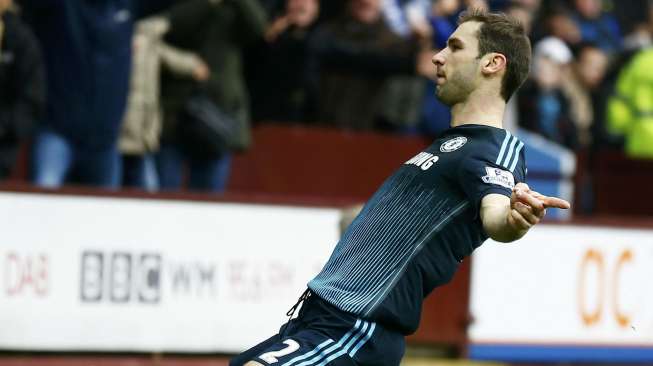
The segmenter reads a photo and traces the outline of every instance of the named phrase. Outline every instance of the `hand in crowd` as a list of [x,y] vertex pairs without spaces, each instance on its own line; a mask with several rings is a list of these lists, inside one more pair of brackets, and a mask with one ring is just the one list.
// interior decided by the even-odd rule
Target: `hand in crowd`
[[192,75],[195,80],[198,81],[205,81],[209,79],[210,75],[210,70],[209,68],[204,61],[200,60],[199,62],[193,71]]
[[433,31],[431,27],[428,23],[424,22],[416,22],[411,24],[411,29],[412,33],[416,38],[420,45],[424,47],[430,47],[432,40]]
[[319,14],[319,2],[316,0],[289,0],[287,3],[286,13],[274,21],[267,30],[265,34],[265,39],[269,42],[273,42],[277,37],[291,26],[295,26],[299,28],[307,28],[316,21]]
[[287,14],[283,16],[279,17],[273,21],[266,31],[264,37],[267,42],[274,42],[280,34],[284,32],[291,24],[290,18]]
[[408,22],[412,33],[421,44],[426,46],[430,46],[432,39],[433,34],[433,30],[430,24],[426,18],[422,15],[415,11],[409,8],[408,13],[407,11]]

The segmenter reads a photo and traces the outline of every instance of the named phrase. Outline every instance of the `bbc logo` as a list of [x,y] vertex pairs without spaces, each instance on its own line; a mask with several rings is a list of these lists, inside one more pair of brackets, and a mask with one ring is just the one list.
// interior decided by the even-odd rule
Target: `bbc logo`
[[81,301],[87,303],[109,302],[114,303],[128,303],[134,301],[141,303],[155,304],[160,302],[161,292],[161,276],[162,258],[160,254],[154,253],[143,253],[137,254],[125,252],[115,252],[83,251],[81,259],[80,294]]

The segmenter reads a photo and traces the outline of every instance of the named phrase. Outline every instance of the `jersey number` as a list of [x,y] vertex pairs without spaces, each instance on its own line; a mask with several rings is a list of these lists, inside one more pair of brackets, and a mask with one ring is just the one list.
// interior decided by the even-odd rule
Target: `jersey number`
[[278,362],[278,359],[275,357],[282,357],[294,352],[298,350],[300,346],[297,342],[291,339],[286,339],[283,343],[287,345],[287,347],[278,351],[268,352],[263,354],[258,357],[263,360],[269,364],[272,364]]

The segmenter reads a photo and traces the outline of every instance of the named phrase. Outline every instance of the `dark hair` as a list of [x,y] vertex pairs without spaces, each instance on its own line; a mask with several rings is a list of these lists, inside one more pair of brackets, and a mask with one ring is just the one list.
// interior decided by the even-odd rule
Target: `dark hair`
[[528,76],[531,60],[531,45],[522,25],[515,19],[503,13],[493,13],[478,9],[472,9],[462,13],[458,21],[458,25],[471,21],[482,22],[478,35],[479,58],[489,53],[494,52],[502,54],[506,57],[506,70],[502,82],[501,96],[507,101],[510,97],[521,85]]
[[584,51],[588,49],[596,49],[603,52],[601,48],[599,47],[597,43],[589,41],[582,41],[570,47],[575,60],[578,60]]

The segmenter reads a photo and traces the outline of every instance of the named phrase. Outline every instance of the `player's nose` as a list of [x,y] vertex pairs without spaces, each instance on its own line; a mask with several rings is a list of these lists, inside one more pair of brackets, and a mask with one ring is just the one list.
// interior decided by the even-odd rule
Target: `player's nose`
[[444,65],[445,61],[444,53],[445,49],[444,49],[439,52],[435,54],[432,58],[432,63],[436,65]]

